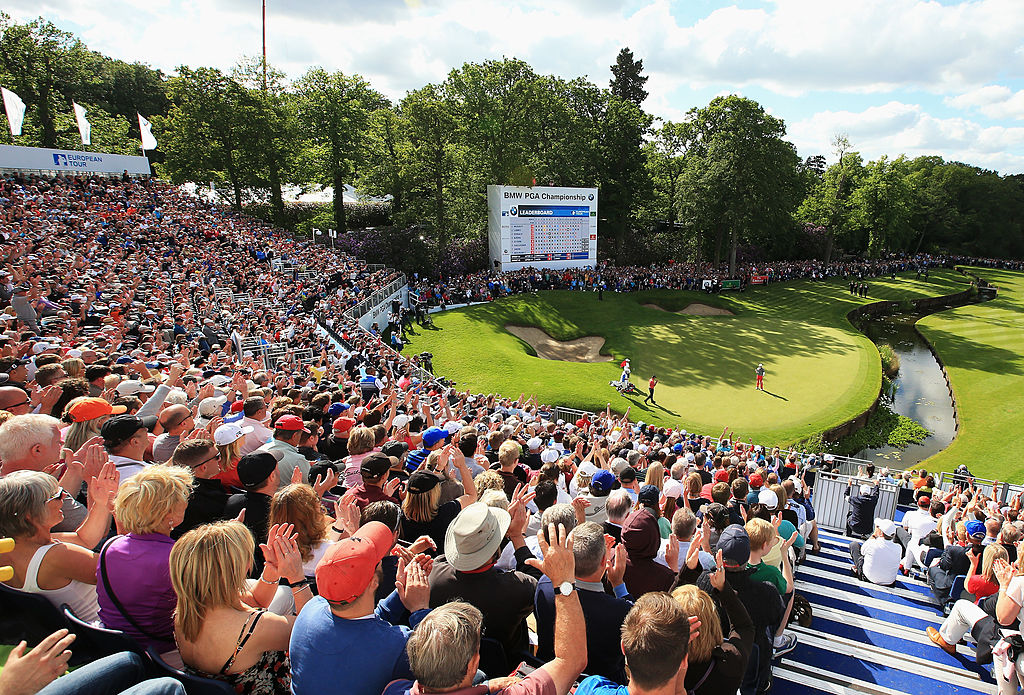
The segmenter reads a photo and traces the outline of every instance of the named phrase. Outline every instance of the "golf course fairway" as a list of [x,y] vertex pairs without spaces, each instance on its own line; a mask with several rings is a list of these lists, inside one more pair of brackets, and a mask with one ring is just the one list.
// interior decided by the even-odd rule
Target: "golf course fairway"
[[977,477],[1020,483],[1024,477],[1024,333],[1024,273],[971,267],[970,272],[998,287],[998,296],[994,300],[939,312],[921,319],[916,325],[929,341],[944,363],[955,393],[960,428],[951,446],[921,463],[929,471],[952,471],[962,462]]
[[[870,279],[867,299],[850,295],[847,280],[801,281],[749,287],[746,291],[719,295],[667,290],[621,293],[605,292],[603,302],[592,292],[546,291],[433,314],[434,330],[416,326],[405,353],[431,351],[436,372],[456,381],[458,389],[517,398],[520,393],[535,394],[540,403],[595,410],[610,404],[613,411],[622,413],[631,405],[631,419],[715,435],[727,426],[744,441],[787,445],[846,421],[868,408],[880,391],[880,360],[875,346],[849,323],[845,315],[859,305],[881,300],[901,300],[952,294],[966,289],[970,280],[951,270],[939,270],[927,280],[914,280],[912,275]],[[582,363],[538,358],[527,342],[511,334],[505,326],[536,327],[558,342],[591,337],[605,338],[601,353],[614,357],[611,361]],[[620,396],[607,382],[620,378],[619,362],[627,356],[632,362],[632,380],[641,394]],[[684,315],[675,313],[695,303],[727,309],[735,315]],[[658,376],[657,405],[643,404],[651,374]],[[754,389],[754,370],[759,362],[766,368],[765,393]]]

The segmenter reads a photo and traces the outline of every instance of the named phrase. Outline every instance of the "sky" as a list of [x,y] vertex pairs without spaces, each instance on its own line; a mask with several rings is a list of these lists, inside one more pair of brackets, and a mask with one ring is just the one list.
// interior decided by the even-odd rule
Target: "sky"
[[[619,49],[627,45],[643,63],[650,95],[643,105],[649,113],[666,120],[681,120],[689,109],[704,106],[717,95],[737,94],[754,99],[787,124],[787,135],[803,158],[820,154],[834,162],[831,141],[842,133],[865,158],[935,155],[1008,174],[1024,173],[1024,0],[518,0],[512,3],[483,0],[267,0],[267,48],[269,61],[294,79],[313,65],[362,75],[394,101],[466,62],[515,57],[529,62],[537,72],[571,78],[583,76],[604,87]],[[141,61],[171,74],[178,65],[230,67],[243,55],[258,55],[261,49],[261,0],[5,0],[4,10],[22,22],[41,15],[83,39],[91,49],[128,61]]]

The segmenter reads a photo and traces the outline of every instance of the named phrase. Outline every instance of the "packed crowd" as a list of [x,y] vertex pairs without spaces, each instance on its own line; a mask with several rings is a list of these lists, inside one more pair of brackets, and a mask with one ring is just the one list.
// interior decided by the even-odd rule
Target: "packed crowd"
[[[927,627],[927,638],[948,653],[956,655],[958,645],[968,633],[974,641],[977,664],[988,664],[998,657],[994,671],[1002,695],[1017,692],[1019,683],[1014,664],[1020,645],[1013,646],[1011,638],[1004,641],[1001,628],[1016,625],[1024,616],[1024,582],[1016,573],[1024,532],[1024,516],[1021,512],[1021,494],[1008,497],[1005,486],[994,480],[986,494],[963,465],[955,474],[956,484],[944,491],[936,486],[935,477],[923,469],[894,473],[884,468],[877,471],[872,466],[857,472],[857,490],[847,490],[850,497],[847,534],[866,540],[851,542],[850,549],[856,577],[882,586],[893,586],[899,575],[920,574],[947,615],[939,629]],[[875,516],[881,483],[895,484],[911,492],[912,507],[899,522]],[[850,489],[856,478],[850,477]]]
[[[426,304],[439,306],[486,301],[513,294],[550,289],[585,291],[605,291],[626,292],[661,289],[719,292],[729,277],[728,264],[716,268],[711,264],[673,263],[644,266],[603,266],[591,269],[488,271],[476,274],[438,279],[414,278],[409,286]],[[914,272],[927,275],[927,269],[952,265],[952,259],[922,254],[904,258],[842,260],[827,264],[819,261],[782,261],[741,265],[735,274],[743,289],[757,277],[763,284],[800,279],[822,280],[839,277],[860,280],[875,277],[891,277],[898,273]]]
[[[0,339],[0,536],[15,539],[2,561],[14,570],[6,587],[43,596],[84,621],[121,631],[168,665],[229,683],[239,693],[316,693],[344,682],[347,693],[566,693],[577,683],[576,693],[767,692],[773,661],[797,644],[786,624],[805,615],[794,589],[794,564],[818,548],[811,473],[797,456],[736,441],[659,428],[606,412],[564,423],[533,398],[464,393],[415,378],[414,365],[341,315],[392,278],[392,270],[377,271],[151,180],[9,177],[0,184],[0,306],[6,330]],[[61,676],[74,651],[73,636],[60,630],[31,650],[18,644],[0,676],[0,693],[54,692],[143,679],[138,658],[117,654]],[[176,680],[157,679],[136,684],[133,692],[181,692]],[[327,316],[340,345],[316,325],[316,315]],[[275,362],[262,347],[274,344],[290,350]]]

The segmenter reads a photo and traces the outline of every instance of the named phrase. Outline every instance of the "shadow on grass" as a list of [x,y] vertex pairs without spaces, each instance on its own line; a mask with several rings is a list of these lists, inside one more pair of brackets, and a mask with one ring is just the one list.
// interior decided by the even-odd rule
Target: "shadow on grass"
[[[1024,360],[1020,353],[1000,347],[972,340],[956,333],[928,326],[926,334],[947,367],[962,368],[1003,375],[1024,375]],[[984,319],[975,318],[971,320],[984,322]]]
[[762,392],[777,399],[778,399],[789,402],[787,401],[790,400],[782,396],[766,390],[762,390]]

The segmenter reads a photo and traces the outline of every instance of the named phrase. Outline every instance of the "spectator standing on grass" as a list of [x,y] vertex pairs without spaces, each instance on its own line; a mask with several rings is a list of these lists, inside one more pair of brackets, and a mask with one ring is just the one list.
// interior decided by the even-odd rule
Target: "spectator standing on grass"
[[759,363],[755,369],[756,381],[755,388],[758,390],[764,391],[763,381],[765,373],[765,370],[762,364]]

